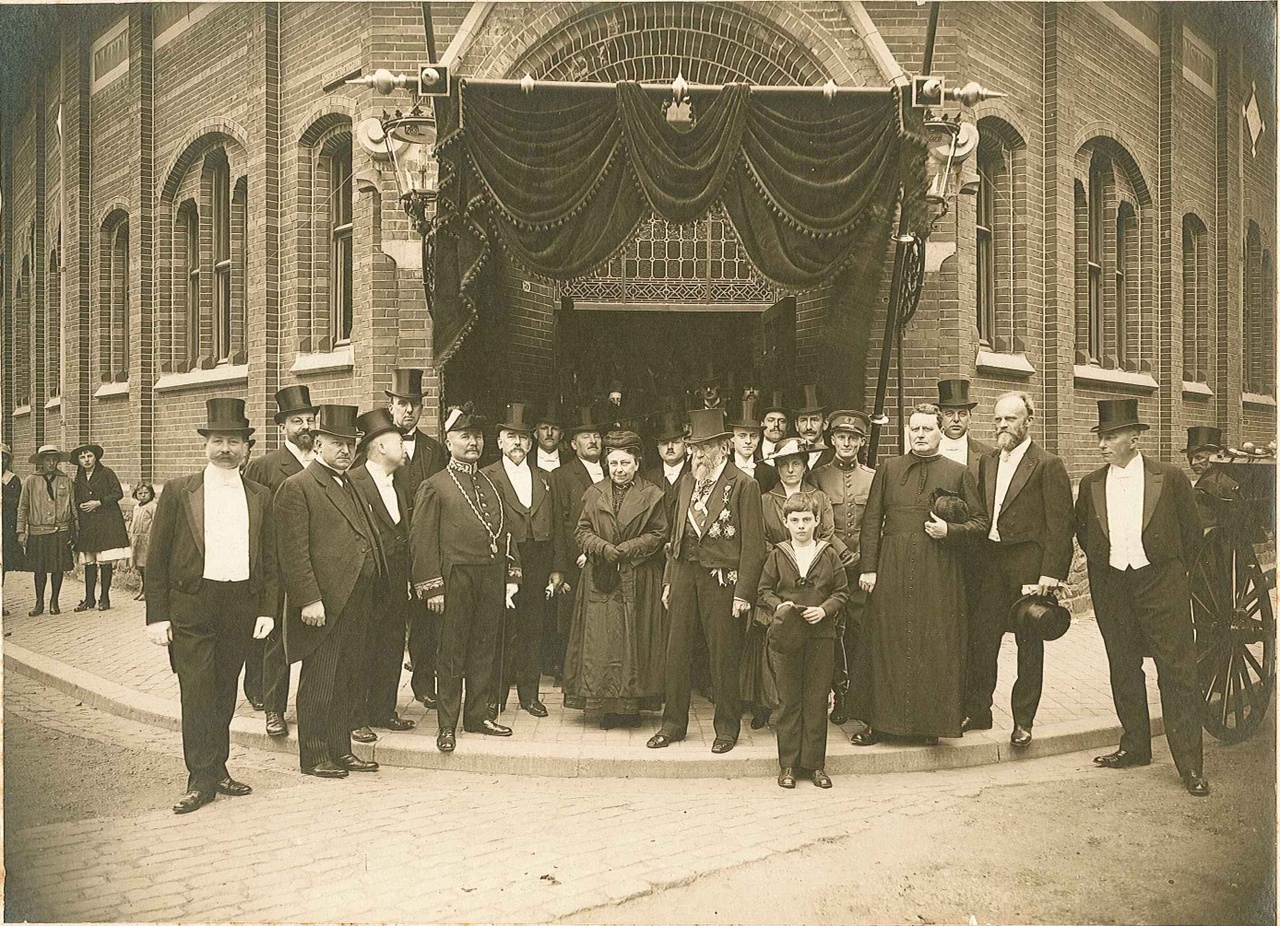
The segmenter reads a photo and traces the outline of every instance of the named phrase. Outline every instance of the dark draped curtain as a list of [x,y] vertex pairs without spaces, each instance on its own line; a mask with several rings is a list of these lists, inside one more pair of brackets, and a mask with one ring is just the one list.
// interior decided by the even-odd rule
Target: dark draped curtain
[[633,82],[618,83],[612,94],[584,86],[544,86],[526,94],[518,86],[461,83],[441,121],[437,151],[440,167],[436,222],[425,246],[432,255],[426,266],[437,363],[446,362],[476,317],[479,277],[496,246],[528,272],[556,281],[589,275],[627,242],[651,211],[676,224],[694,222],[719,202],[754,267],[778,290],[791,293],[814,289],[847,270],[860,279],[871,265],[882,263],[901,185],[907,192],[906,208],[919,210],[924,189],[925,141],[894,89],[872,89],[841,93],[829,99],[817,93],[754,92],[745,83],[693,94],[694,126],[675,127],[666,121],[661,98]]

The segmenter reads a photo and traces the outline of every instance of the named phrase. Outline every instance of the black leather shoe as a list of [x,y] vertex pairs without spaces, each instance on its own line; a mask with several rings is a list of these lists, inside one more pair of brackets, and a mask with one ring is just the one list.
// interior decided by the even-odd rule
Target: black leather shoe
[[852,735],[850,742],[854,745],[859,746],[868,746],[876,744],[879,740],[879,735],[869,727]]
[[178,802],[173,805],[172,809],[175,814],[185,814],[190,813],[211,802],[215,799],[216,793],[212,791],[190,790],[184,794]]
[[[44,607],[42,603],[37,603],[28,613],[29,617],[41,616],[44,612]],[[83,610],[78,607],[74,610],[78,611]]]
[[830,778],[823,769],[814,769],[812,779],[815,786],[822,789],[829,789],[833,786]]
[[303,774],[330,779],[339,779],[348,777],[348,770],[345,768],[333,762],[323,762],[309,769],[303,769]]
[[1133,754],[1123,749],[1119,749],[1112,753],[1092,758],[1093,763],[1101,767],[1117,769],[1150,765],[1151,760],[1150,755],[1142,756]]
[[81,601],[74,607],[73,612],[78,613],[89,610],[94,609],[97,604],[93,601],[85,599]]
[[1032,741],[1032,734],[1030,730],[1019,725],[1015,725],[1014,729],[1010,737],[1010,744],[1016,747],[1027,747]]
[[993,724],[991,718],[981,719],[976,720],[967,716],[962,720],[961,727],[962,733],[972,731],[992,730]]
[[396,714],[384,720],[371,725],[396,732],[402,732],[412,730],[417,726],[415,721],[401,718]]
[[791,767],[781,769],[777,779],[778,784],[781,788],[792,789],[796,788],[796,780]]
[[376,761],[360,759],[353,754],[349,753],[338,757],[335,763],[344,769],[351,772],[376,772],[381,766]]
[[288,726],[282,713],[273,711],[266,711],[265,716],[265,729],[268,736],[273,737],[282,737],[288,735]]
[[684,740],[684,736],[678,737],[659,732],[653,735],[646,743],[647,748],[654,749],[667,748],[670,744]]
[[848,722],[850,718],[846,706],[839,701],[837,701],[829,717],[830,722],[835,725],[839,726]]
[[771,713],[768,708],[758,708],[753,712],[753,716],[750,725],[751,729],[756,730],[763,728],[768,724],[769,718]]
[[540,700],[534,699],[520,704],[521,708],[531,715],[540,718],[547,717],[549,713],[547,708]]
[[265,702],[260,698],[250,698],[249,700],[251,705],[255,711],[263,711],[265,708]]
[[362,727],[351,731],[351,739],[357,742],[366,744],[376,742],[379,737],[367,726]]
[[736,746],[736,741],[723,738],[716,738],[713,742],[711,749],[712,753],[717,754],[724,754],[732,750]]
[[1183,777],[1184,784],[1188,793],[1193,796],[1200,797],[1207,797],[1210,793],[1209,785],[1207,781],[1202,775],[1195,773],[1189,773]]
[[447,753],[453,752],[456,746],[456,737],[454,731],[443,730],[438,732],[437,739],[437,747],[440,752]]
[[97,609],[100,611],[105,611],[111,609],[111,603],[109,598],[104,596],[100,598],[97,604]]
[[227,777],[215,784],[217,793],[230,796],[246,796],[252,793],[252,787],[241,782],[236,781],[230,777]]
[[476,733],[488,736],[504,737],[511,736],[512,732],[511,728],[499,724],[491,720],[485,720],[479,726],[473,727],[464,727],[465,732],[476,734]]
[[435,696],[426,695],[419,697],[415,697],[415,700],[422,704],[426,710],[432,710],[437,708],[438,700]]
[[48,612],[52,615],[56,615],[61,613],[61,610],[58,601],[55,600],[50,602]]

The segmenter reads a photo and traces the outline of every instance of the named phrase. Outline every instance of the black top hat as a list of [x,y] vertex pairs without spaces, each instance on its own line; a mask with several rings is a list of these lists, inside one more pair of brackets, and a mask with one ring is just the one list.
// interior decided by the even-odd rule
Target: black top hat
[[448,415],[445,426],[445,433],[463,430],[483,430],[489,423],[485,417],[475,411],[472,403],[468,401],[459,407],[455,407]]
[[970,382],[965,379],[949,379],[939,381],[937,385],[939,397],[937,405],[941,408],[974,408],[979,403],[970,400]]
[[1119,429],[1132,428],[1145,431],[1150,427],[1138,420],[1138,399],[1111,399],[1098,401],[1099,424],[1091,428],[1091,432],[1102,434]]
[[532,415],[532,408],[528,403],[520,402],[515,402],[507,404],[503,422],[499,423],[498,428],[521,433],[531,433],[535,430],[536,420]]
[[551,398],[543,405],[539,409],[534,420],[534,426],[543,423],[548,423],[556,427],[561,427],[563,423],[563,415],[559,400],[555,398]]
[[311,401],[307,385],[291,385],[278,390],[275,395],[278,410],[273,418],[278,425],[291,415],[302,413],[316,414],[317,408]]
[[393,371],[393,379],[392,388],[383,391],[389,397],[396,397],[420,402],[423,398],[422,382],[423,369],[408,369],[398,368]]
[[1222,432],[1220,428],[1207,426],[1195,426],[1187,429],[1187,445],[1183,453],[1190,454],[1202,450],[1220,451],[1222,447]]
[[667,410],[660,413],[655,428],[654,438],[658,443],[684,438],[686,431],[685,414],[679,411]]
[[758,409],[759,401],[758,397],[754,395],[749,395],[744,397],[742,401],[735,406],[729,424],[731,428],[759,429],[761,425],[761,415]]
[[813,414],[824,413],[826,409],[820,398],[817,383],[805,383],[801,385],[801,394],[799,406],[796,410],[796,414]]
[[67,459],[71,462],[78,463],[78,459],[81,452],[88,451],[94,454],[96,460],[100,461],[105,454],[101,445],[94,442],[87,442],[72,449],[67,455]]
[[786,415],[790,418],[794,413],[788,403],[787,390],[783,389],[773,389],[770,394],[769,404],[764,407],[761,411],[762,416],[773,412],[780,412]]
[[722,408],[692,409],[688,414],[690,426],[690,432],[687,439],[689,443],[699,443],[711,441],[729,436],[731,432],[726,428],[724,412]]
[[1071,615],[1069,610],[1058,602],[1053,595],[1044,596],[1035,594],[1027,594],[1018,599],[1010,608],[1011,622],[1018,633],[1045,641],[1056,640],[1065,634],[1071,625]]
[[245,401],[239,398],[229,397],[219,397],[206,400],[207,420],[205,427],[196,429],[199,434],[206,437],[212,433],[239,432],[246,438],[254,432],[245,415]]
[[360,414],[356,420],[356,427],[361,433],[361,443],[366,446],[376,437],[392,431],[399,433],[401,429],[396,425],[390,411],[383,406]]
[[571,436],[579,433],[595,431],[602,432],[603,427],[596,417],[594,408],[589,405],[583,405],[578,407],[575,415],[569,422],[566,433]]
[[312,429],[313,433],[320,433],[350,440],[355,440],[359,438],[359,428],[357,422],[359,409],[355,406],[343,405],[319,405],[317,414],[316,423]]

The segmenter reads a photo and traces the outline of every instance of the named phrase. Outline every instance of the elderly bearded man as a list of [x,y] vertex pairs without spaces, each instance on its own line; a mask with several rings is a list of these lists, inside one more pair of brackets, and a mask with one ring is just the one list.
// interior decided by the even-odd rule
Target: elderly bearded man
[[670,620],[666,668],[666,704],[661,728],[647,743],[648,748],[663,748],[686,737],[690,700],[690,665],[694,647],[694,627],[700,623],[706,635],[710,654],[712,682],[716,697],[712,753],[725,754],[736,746],[741,724],[740,663],[745,626],[753,606],[766,553],[761,496],[758,484],[735,467],[731,461],[732,443],[722,408],[692,410],[689,415],[692,472],[682,480],[671,531],[670,550],[663,586],[663,603],[668,607]]
[[244,416],[244,401],[233,397],[207,400],[207,425],[196,430],[204,439],[208,465],[199,473],[171,480],[159,500],[153,524],[147,571],[146,623],[152,643],[170,646],[170,662],[180,682],[184,758],[189,772],[187,793],[173,806],[174,813],[187,814],[214,800],[217,793],[240,797],[251,793],[251,787],[232,779],[227,769],[230,723],[235,709],[237,680],[252,640],[262,640],[272,631],[277,610],[277,576],[271,517],[267,514],[273,498],[269,489],[242,477],[239,470],[252,430]]

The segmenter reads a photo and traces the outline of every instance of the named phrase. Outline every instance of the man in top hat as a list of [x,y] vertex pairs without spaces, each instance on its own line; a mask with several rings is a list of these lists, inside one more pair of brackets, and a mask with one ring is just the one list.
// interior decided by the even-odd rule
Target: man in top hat
[[695,408],[722,408],[724,403],[723,396],[723,386],[721,378],[716,372],[712,363],[708,362],[703,376],[698,382],[693,396]]
[[729,425],[732,429],[733,462],[738,469],[755,480],[765,494],[778,483],[778,477],[775,467],[764,465],[760,453],[762,430],[758,397],[748,394],[734,408]]
[[[465,732],[494,736],[511,736],[511,728],[496,723],[489,715],[489,704],[497,687],[493,674],[504,607],[513,609],[522,575],[518,547],[511,538],[512,517],[495,483],[477,464],[483,451],[485,420],[468,406],[451,411],[444,430],[451,462],[421,485],[415,505],[411,536],[412,576],[416,594],[434,613],[442,616],[437,667],[438,701],[438,750],[451,753],[456,745],[456,729],[460,714]],[[462,702],[464,680],[466,685],[465,709]]]
[[1187,447],[1183,450],[1194,478],[1193,485],[1202,522],[1205,528],[1213,527],[1220,523],[1225,503],[1237,499],[1240,485],[1221,467],[1215,468],[1212,464],[1213,457],[1222,452],[1222,433],[1218,427],[1196,426],[1187,429]]
[[858,644],[866,605],[866,592],[860,588],[860,530],[874,471],[860,463],[859,457],[870,430],[868,415],[856,410],[836,410],[831,413],[828,428],[834,459],[813,472],[811,478],[815,486],[830,499],[834,520],[834,536],[844,543],[840,558],[847,575],[849,591],[848,599],[836,621],[836,644],[832,683],[834,703],[830,718],[832,723],[843,724],[851,718],[865,719],[865,684],[868,667]]
[[1009,742],[1017,747],[1029,745],[1043,685],[1044,639],[1033,633],[1021,632],[1011,623],[1010,608],[1025,593],[1049,594],[1067,581],[1072,559],[1072,491],[1064,461],[1045,450],[1029,436],[1035,410],[1033,398],[1026,392],[1007,392],[996,400],[994,410],[997,447],[982,457],[978,485],[990,522],[986,540],[976,546],[979,577],[978,607],[969,613],[966,711],[961,730],[992,728],[991,701],[997,681],[997,663],[1003,634],[1014,631],[1017,645],[1017,676],[1012,692],[1013,729]]
[[356,426],[361,435],[359,449],[363,462],[348,469],[351,482],[362,501],[370,507],[386,565],[386,573],[376,583],[366,638],[363,670],[353,694],[352,739],[365,743],[377,741],[371,726],[399,732],[413,729],[416,722],[398,717],[397,700],[409,608],[411,601],[409,538],[409,506],[401,488],[395,484],[394,474],[404,461],[405,453],[401,429],[386,408],[378,408],[358,416]]
[[698,409],[690,412],[691,474],[681,481],[664,580],[663,601],[668,608],[670,621],[666,671],[666,702],[661,729],[647,743],[648,748],[663,748],[686,737],[690,699],[690,670],[695,624],[703,625],[709,648],[715,702],[713,753],[724,754],[735,747],[741,725],[740,662],[746,621],[754,603],[766,553],[760,486],[733,465],[731,436],[721,409]]
[[801,385],[801,396],[799,405],[795,412],[795,426],[799,437],[814,447],[809,456],[809,468],[810,472],[830,462],[834,457],[834,451],[824,443],[824,435],[826,424],[826,407],[819,396],[817,383],[806,383]]
[[992,451],[993,447],[969,435],[973,409],[979,403],[970,399],[970,382],[964,379],[940,380],[937,385],[939,394],[938,406],[943,414],[943,431],[939,452],[944,456],[968,467],[976,481],[979,477],[979,463],[983,455]]
[[563,424],[559,404],[555,399],[551,399],[539,411],[534,421],[534,437],[536,449],[530,463],[549,475],[559,468],[567,459],[567,454],[562,444]]
[[1139,452],[1140,435],[1149,427],[1138,419],[1138,399],[1099,400],[1098,444],[1105,464],[1081,479],[1075,510],[1075,533],[1087,559],[1089,583],[1097,621],[1107,651],[1113,699],[1123,730],[1119,750],[1093,759],[1096,765],[1112,769],[1150,764],[1151,736],[1143,662],[1145,652],[1155,659],[1168,744],[1185,787],[1192,796],[1206,796],[1210,789],[1202,773],[1201,702],[1187,574],[1201,541],[1202,529],[1191,484],[1177,467],[1155,460]]
[[516,684],[520,707],[535,717],[547,717],[548,711],[539,696],[544,618],[551,594],[562,584],[562,576],[552,573],[555,501],[548,474],[530,465],[529,456],[533,443],[532,408],[525,403],[510,403],[498,429],[498,442],[502,457],[482,470],[499,490],[510,519],[510,535],[519,552],[523,578],[515,600],[515,608],[504,613],[494,669],[496,692],[493,702],[499,711],[505,710],[511,684]]
[[674,410],[668,410],[661,413],[656,424],[654,438],[657,444],[658,461],[641,473],[641,478],[661,488],[664,493],[668,517],[672,513],[678,494],[679,481],[689,468],[687,455],[685,414]]
[[314,459],[303,471],[288,478],[276,493],[274,506],[281,575],[288,597],[284,644],[289,661],[302,663],[296,700],[301,772],[323,778],[346,778],[349,771],[376,772],[378,763],[357,758],[351,748],[351,706],[364,665],[364,644],[378,585],[388,574],[371,505],[354,488],[348,473],[359,437],[356,406],[320,405],[313,430]]
[[[274,419],[283,439],[279,448],[250,462],[244,470],[245,478],[267,487],[274,496],[286,479],[302,471],[313,459],[313,429],[317,408],[311,401],[308,386],[292,385],[278,390],[274,396],[277,407]],[[285,654],[283,639],[285,608],[285,584],[280,582],[275,627],[263,642],[260,654],[251,649],[246,661],[245,681],[246,695],[250,701],[264,705],[266,733],[273,737],[287,736],[288,728],[284,715],[287,706],[290,683],[289,661]],[[260,688],[254,691],[254,662],[261,663]]]
[[770,458],[780,443],[793,433],[791,423],[794,413],[787,402],[785,389],[773,389],[770,395],[770,403],[762,409],[761,427],[762,431],[758,454],[761,460],[766,466],[773,467]]
[[196,431],[205,439],[206,468],[194,474],[170,480],[158,503],[154,519],[147,568],[146,624],[151,642],[170,647],[170,661],[180,684],[184,757],[189,774],[186,794],[172,807],[177,814],[189,813],[212,801],[218,793],[237,797],[251,793],[251,787],[232,779],[227,768],[230,723],[235,710],[237,680],[253,640],[261,640],[273,630],[278,605],[276,564],[270,489],[242,477],[239,468],[252,430],[244,416],[244,401],[233,397],[207,400],[207,423]]

